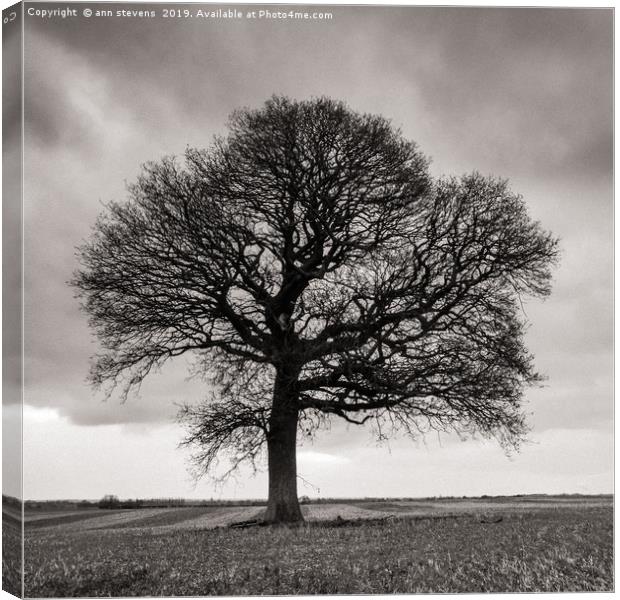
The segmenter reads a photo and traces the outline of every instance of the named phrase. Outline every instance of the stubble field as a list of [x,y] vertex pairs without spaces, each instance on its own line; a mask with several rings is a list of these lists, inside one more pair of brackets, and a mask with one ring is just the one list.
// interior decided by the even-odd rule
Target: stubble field
[[26,513],[25,568],[25,592],[27,597],[173,595],[369,594],[435,592],[564,591],[613,591],[613,502],[611,497],[529,497],[521,498],[371,502],[305,505],[306,524],[298,527],[258,527],[231,530],[228,524],[260,515],[261,507],[201,507],[123,510],[94,510]]

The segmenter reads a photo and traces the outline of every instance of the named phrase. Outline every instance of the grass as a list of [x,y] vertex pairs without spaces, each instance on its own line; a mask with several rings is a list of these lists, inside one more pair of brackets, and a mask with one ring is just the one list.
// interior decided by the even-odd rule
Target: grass
[[16,596],[21,596],[22,583],[21,578],[22,559],[21,536],[21,523],[20,518],[8,511],[3,510],[2,519],[2,589]]
[[[613,589],[613,547],[612,508],[609,499],[606,506],[582,504],[564,506],[560,503],[526,510],[503,509],[501,523],[481,523],[473,511],[451,516],[412,517],[394,509],[395,518],[311,523],[296,528],[267,527],[238,530],[225,528],[203,529],[180,528],[182,511],[187,519],[204,523],[207,516],[197,509],[162,510],[160,514],[141,519],[141,527],[87,529],[90,520],[84,520],[84,528],[64,531],[62,525],[27,531],[25,584],[28,597],[69,596],[85,597],[92,596],[180,595],[366,594],[433,592],[582,591],[609,591]],[[126,524],[139,524],[138,514],[134,520],[127,516]],[[377,506],[375,510],[387,511],[388,506]]]

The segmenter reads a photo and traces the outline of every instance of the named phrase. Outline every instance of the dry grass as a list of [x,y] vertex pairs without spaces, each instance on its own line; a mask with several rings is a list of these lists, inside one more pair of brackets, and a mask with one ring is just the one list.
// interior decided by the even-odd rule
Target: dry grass
[[[16,511],[12,511],[7,514],[6,508],[3,506],[2,525],[2,589],[16,596],[21,596],[22,579],[21,578],[22,559],[21,534],[21,514]],[[15,514],[19,514],[19,518],[15,518]]]
[[61,527],[32,530],[26,538],[26,595],[31,596],[79,596],[301,594],[527,591],[588,591],[613,589],[613,540],[611,500],[606,500],[606,506],[548,504],[543,508],[513,510],[502,507],[502,523],[479,523],[474,509],[455,516],[403,517],[402,512],[392,511],[396,518],[377,520],[388,506],[365,509],[348,505],[307,506],[308,514],[331,519],[337,508],[343,518],[373,515],[374,521],[310,523],[298,528],[268,527],[237,530],[210,527],[233,517],[244,518],[260,509],[250,507],[200,513],[198,509],[165,510],[142,520],[143,527],[112,528],[63,531]]

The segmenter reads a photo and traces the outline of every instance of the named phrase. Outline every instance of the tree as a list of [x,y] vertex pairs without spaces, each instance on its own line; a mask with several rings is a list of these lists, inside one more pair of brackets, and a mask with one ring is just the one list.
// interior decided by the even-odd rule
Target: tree
[[298,432],[310,434],[334,415],[357,425],[373,420],[381,436],[399,428],[415,436],[434,429],[493,436],[508,446],[516,446],[526,430],[521,404],[524,387],[540,381],[523,342],[524,324],[519,308],[522,295],[544,297],[550,292],[550,270],[557,258],[557,241],[529,218],[522,198],[511,192],[506,182],[474,173],[463,178],[431,179],[424,155],[383,117],[353,112],[343,103],[324,98],[300,102],[274,96],[260,109],[233,112],[227,137],[216,138],[209,150],[187,149],[184,167],[171,157],[145,166],[126,203],[112,203],[96,223],[91,239],[78,250],[82,266],[72,281],[106,352],[94,358],[91,376],[94,385],[120,385],[124,396],[167,360],[192,351],[198,372],[210,378],[212,394],[205,403],[182,410],[189,432],[186,443],[196,448],[196,461],[206,472],[222,450],[228,452],[233,468],[245,460],[256,461],[266,445],[269,474],[268,522],[302,520],[296,487],[296,446]]
[[109,509],[118,508],[120,505],[120,501],[117,495],[108,494],[103,497],[98,503],[98,507],[104,509]]

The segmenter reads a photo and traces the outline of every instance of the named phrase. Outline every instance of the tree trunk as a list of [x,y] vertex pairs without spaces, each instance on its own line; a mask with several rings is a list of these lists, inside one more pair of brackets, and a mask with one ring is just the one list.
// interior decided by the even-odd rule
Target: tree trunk
[[269,486],[268,502],[265,520],[271,523],[283,523],[304,521],[300,508],[297,493],[296,443],[298,419],[298,409],[295,404],[296,398],[291,389],[291,381],[277,375],[272,410],[269,425],[269,432],[267,436],[268,454]]

